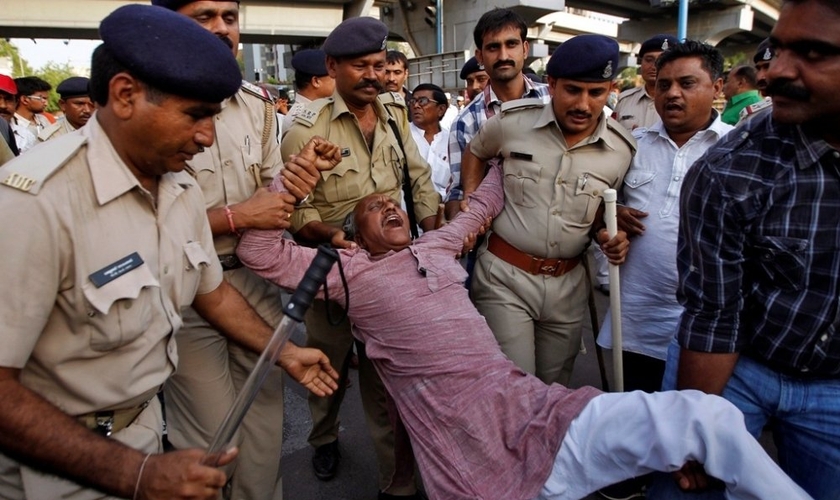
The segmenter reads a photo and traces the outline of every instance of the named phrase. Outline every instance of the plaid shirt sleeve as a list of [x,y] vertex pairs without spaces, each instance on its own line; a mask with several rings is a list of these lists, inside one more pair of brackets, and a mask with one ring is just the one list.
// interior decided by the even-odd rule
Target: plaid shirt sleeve
[[479,126],[477,113],[483,113],[483,107],[478,110],[471,106],[461,113],[454,123],[450,133],[449,148],[450,167],[452,178],[452,188],[446,201],[457,201],[463,199],[463,192],[460,181],[461,167],[461,158],[463,150],[478,130]]

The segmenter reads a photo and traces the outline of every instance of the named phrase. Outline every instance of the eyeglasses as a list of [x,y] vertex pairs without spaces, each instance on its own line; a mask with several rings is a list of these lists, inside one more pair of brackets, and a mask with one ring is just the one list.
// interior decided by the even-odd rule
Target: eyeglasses
[[409,99],[408,102],[409,107],[416,105],[414,104],[421,106],[419,107],[424,107],[430,103],[433,102],[436,104],[440,104],[435,101],[433,101],[430,99],[426,97],[417,98],[417,99],[413,98]]
[[48,100],[49,99],[42,96],[36,95],[28,95],[30,96],[25,96],[30,99],[37,100],[44,102],[47,102]]

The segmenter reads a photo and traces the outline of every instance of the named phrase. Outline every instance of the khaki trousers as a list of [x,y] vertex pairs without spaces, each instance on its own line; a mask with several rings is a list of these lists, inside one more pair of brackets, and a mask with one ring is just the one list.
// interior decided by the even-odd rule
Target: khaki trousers
[[[379,467],[379,490],[394,495],[409,495],[415,493],[413,474],[413,457],[409,449],[408,456],[402,452],[396,458],[394,427],[391,423],[387,392],[373,365],[365,354],[364,345],[358,341],[357,346],[359,361],[359,388],[368,427],[372,437]],[[332,396],[323,398],[309,394],[309,406],[313,424],[308,443],[315,447],[330,443],[337,439],[340,422],[338,415],[346,387],[349,360],[354,342],[350,329],[350,323],[346,318],[336,327],[328,322],[326,302],[316,299],[304,319],[307,330],[307,346],[321,349],[329,358],[333,366],[341,375],[338,389]],[[330,304],[329,310],[333,320],[343,315],[344,311],[334,304]],[[398,450],[405,450],[407,444],[402,438]]]
[[[51,500],[55,499],[78,500],[111,500],[115,498],[65,479],[24,466],[0,453],[0,500]],[[160,404],[157,397],[153,397],[148,406],[131,425],[113,434],[111,438],[145,453],[162,453],[162,418]]]
[[553,383],[568,385],[576,357],[581,345],[581,328],[587,309],[587,296],[589,289],[583,264],[558,277],[529,274],[503,261],[488,251],[485,246],[479,252],[472,282],[471,295],[477,309],[486,319],[503,352],[521,369],[536,376],[548,384]]
[[[255,364],[259,355],[230,342],[205,321],[190,307],[182,311],[184,325],[176,336],[179,360],[177,370],[164,387],[168,439],[177,449],[194,448],[207,448]],[[280,466],[283,426],[283,370],[276,366],[266,380],[243,421],[238,434],[239,456],[233,465],[225,469],[231,477],[230,498],[234,500],[269,500],[282,497],[282,482]],[[276,327],[282,318],[281,289],[244,268],[224,272],[225,279],[239,291],[269,325]]]

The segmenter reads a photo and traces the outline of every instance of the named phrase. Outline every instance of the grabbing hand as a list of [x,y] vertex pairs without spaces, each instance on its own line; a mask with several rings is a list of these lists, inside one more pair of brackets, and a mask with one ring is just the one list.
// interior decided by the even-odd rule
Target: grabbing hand
[[283,183],[287,190],[294,195],[297,200],[304,200],[315,187],[320,177],[319,171],[332,169],[341,162],[340,147],[319,136],[313,136],[297,155],[291,155],[288,161],[284,164],[283,177]]
[[[204,451],[196,449],[191,449],[150,455],[142,469],[134,498],[146,500],[216,499],[227,480],[225,473],[215,468],[202,464]],[[215,463],[219,466],[223,466],[233,461],[238,452],[235,448],[222,454]]]
[[294,209],[295,197],[287,193],[281,193],[273,192],[266,188],[259,188],[250,198],[230,208],[244,220],[243,224],[237,224],[238,227],[264,229],[287,229],[289,225],[289,220]]
[[339,376],[330,363],[326,355],[321,350],[310,348],[302,348],[289,343],[279,356],[278,363],[289,375],[314,394],[321,397],[331,395],[338,387],[337,381]]
[[357,247],[357,244],[353,241],[346,239],[346,233],[342,230],[336,230],[332,235],[330,239],[330,243],[333,248],[344,249],[352,249]]
[[607,258],[610,264],[619,265],[623,264],[629,249],[629,242],[627,238],[627,233],[622,230],[617,231],[616,236],[610,239],[606,229],[602,229],[597,234],[597,240],[603,252]]
[[695,461],[687,461],[680,470],[673,472],[672,476],[680,488],[684,491],[700,491],[712,488],[717,488],[722,487],[722,482],[716,478],[708,475],[705,470],[702,464]]
[[629,237],[632,237],[643,234],[645,230],[645,225],[639,220],[648,216],[648,213],[632,208],[620,205],[616,207],[618,228],[625,231]]

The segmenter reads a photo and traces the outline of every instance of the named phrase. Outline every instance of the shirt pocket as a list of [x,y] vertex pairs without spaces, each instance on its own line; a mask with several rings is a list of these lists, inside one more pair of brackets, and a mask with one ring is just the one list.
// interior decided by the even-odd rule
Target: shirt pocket
[[604,190],[611,188],[609,181],[591,172],[585,172],[565,183],[566,201],[562,209],[569,224],[585,227],[592,224],[602,200]]
[[537,205],[537,198],[539,194],[538,188],[542,172],[542,168],[535,162],[507,157],[504,160],[504,184],[506,200],[518,206],[526,208],[535,208]]
[[185,244],[183,248],[184,252],[184,271],[182,277],[182,284],[181,291],[179,295],[180,300],[179,307],[189,306],[193,301],[199,286],[203,268],[211,263],[211,258],[198,241],[190,241]]
[[131,343],[145,333],[152,323],[154,310],[153,303],[159,301],[160,285],[147,264],[143,263],[138,267],[97,288],[91,281],[83,284],[83,291],[88,307],[88,317],[87,326],[90,332],[90,346],[95,351],[109,351]]
[[757,235],[750,238],[750,251],[745,253],[751,265],[757,268],[757,278],[765,282],[772,287],[792,291],[798,291],[803,288],[806,274],[808,241],[803,239],[778,236]]
[[359,175],[359,167],[355,159],[351,156],[343,159],[336,167],[331,170],[322,172],[322,177],[323,193],[325,201],[330,204],[351,200],[355,200],[361,198],[361,189]]
[[654,184],[653,182],[657,175],[657,171],[632,170],[628,172],[624,182],[624,193],[627,206],[644,211],[649,206],[654,189]]

